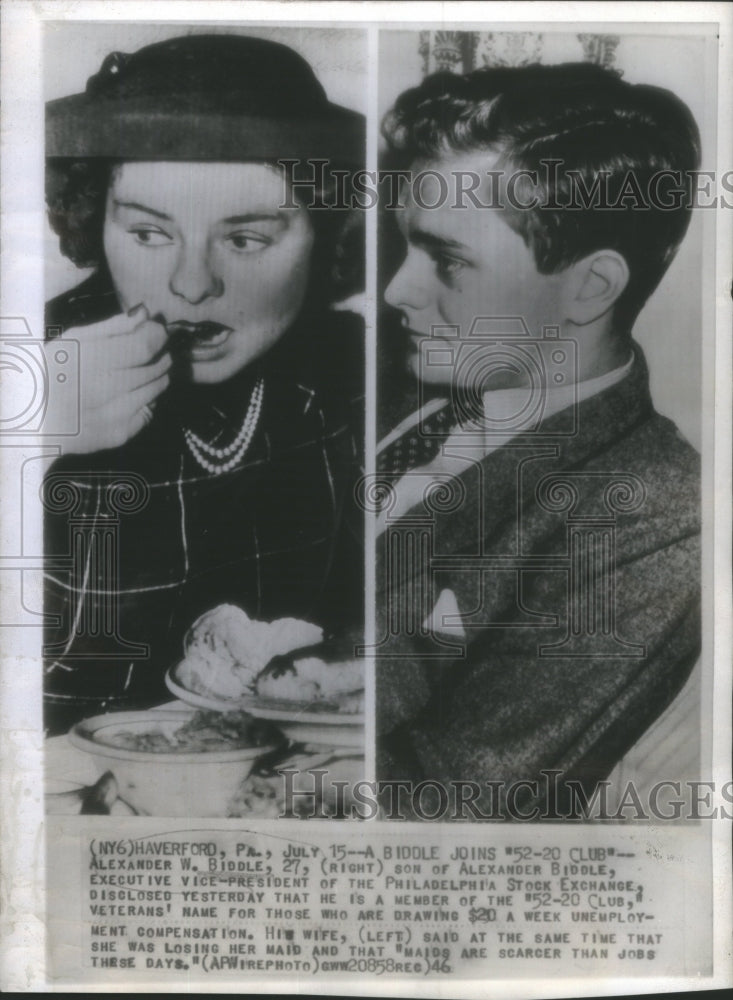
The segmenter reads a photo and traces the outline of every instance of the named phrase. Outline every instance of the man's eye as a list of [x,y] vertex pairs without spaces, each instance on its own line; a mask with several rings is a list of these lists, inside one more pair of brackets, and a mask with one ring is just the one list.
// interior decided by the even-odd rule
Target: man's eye
[[449,281],[458,277],[466,266],[466,262],[458,258],[442,254],[439,254],[434,258],[437,272],[439,277],[443,280]]
[[130,230],[135,239],[140,245],[154,247],[167,245],[171,243],[172,239],[167,233],[160,229],[148,227],[136,227]]
[[263,249],[271,243],[266,237],[257,234],[241,232],[243,233],[233,233],[226,237],[226,241],[235,251],[245,253],[252,253]]

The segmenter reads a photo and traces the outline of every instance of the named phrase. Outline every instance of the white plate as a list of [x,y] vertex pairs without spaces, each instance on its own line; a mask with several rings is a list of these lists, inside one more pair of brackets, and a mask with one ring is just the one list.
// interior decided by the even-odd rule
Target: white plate
[[193,692],[180,685],[175,678],[177,668],[173,667],[166,673],[165,680],[168,689],[183,702],[198,707],[218,711],[244,710],[256,717],[279,722],[318,726],[360,727],[364,725],[364,713],[352,714],[342,713],[334,709],[313,711],[313,702],[290,702],[280,699],[266,699],[253,694],[236,699],[222,699]]
[[333,721],[326,725],[321,725],[314,723],[295,721],[281,721],[278,726],[287,738],[299,744],[305,744],[307,748],[313,747],[326,748],[333,750],[348,748],[364,751],[364,730],[363,725],[338,725]]

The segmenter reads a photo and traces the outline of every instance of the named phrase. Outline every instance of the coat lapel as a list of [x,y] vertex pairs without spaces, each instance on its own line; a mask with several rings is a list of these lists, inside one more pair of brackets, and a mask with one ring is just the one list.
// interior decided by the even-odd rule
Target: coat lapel
[[[437,504],[431,513],[435,542],[434,552],[442,554],[479,555],[490,549],[490,540],[499,533],[503,534],[512,521],[517,522],[519,505],[530,502],[534,483],[531,479],[523,486],[518,484],[518,467],[531,459],[544,459],[557,471],[574,468],[601,454],[653,413],[648,384],[648,371],[642,349],[634,342],[634,364],[628,376],[619,383],[578,405],[576,422],[571,408],[552,416],[539,427],[538,432],[520,434],[463,472],[460,477],[460,506],[456,509],[447,504],[444,511]],[[380,538],[377,550],[377,581],[390,586],[407,583],[419,568],[415,562],[404,561],[398,578],[386,572],[389,529]],[[426,519],[425,511],[416,507],[388,526],[394,530],[407,523]]]

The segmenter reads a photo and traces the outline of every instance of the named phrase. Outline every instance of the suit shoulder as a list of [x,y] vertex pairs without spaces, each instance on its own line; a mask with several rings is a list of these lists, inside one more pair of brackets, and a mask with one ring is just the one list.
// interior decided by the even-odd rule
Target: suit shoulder
[[647,474],[664,477],[689,478],[699,481],[701,463],[700,454],[686,438],[672,420],[654,412],[650,419],[643,424],[630,436],[627,446],[629,457],[634,464],[647,470]]
[[[658,548],[674,539],[689,538],[699,533],[701,521],[701,464],[700,455],[681,433],[673,421],[654,412],[651,417],[633,431],[609,453],[602,457],[602,462],[609,470],[632,474],[642,483],[643,501],[634,515],[650,544],[655,540]],[[595,465],[601,468],[601,462],[596,459]]]

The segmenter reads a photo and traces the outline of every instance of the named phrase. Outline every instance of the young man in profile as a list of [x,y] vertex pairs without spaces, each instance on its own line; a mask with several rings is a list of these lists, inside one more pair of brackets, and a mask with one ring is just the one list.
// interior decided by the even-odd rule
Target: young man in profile
[[666,271],[686,231],[691,211],[685,183],[699,163],[699,134],[688,108],[668,91],[624,82],[612,72],[585,63],[476,71],[464,77],[438,73],[399,98],[383,126],[396,165],[410,172],[398,217],[407,252],[384,297],[399,312],[409,371],[417,380],[421,405],[388,432],[378,449],[381,488],[379,513],[377,675],[378,779],[429,783],[417,815],[553,817],[578,813],[579,792],[587,797],[681,690],[700,651],[699,457],[670,421],[654,412],[644,356],[631,334],[636,317]]

